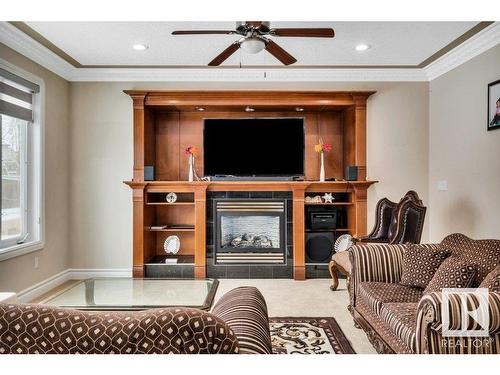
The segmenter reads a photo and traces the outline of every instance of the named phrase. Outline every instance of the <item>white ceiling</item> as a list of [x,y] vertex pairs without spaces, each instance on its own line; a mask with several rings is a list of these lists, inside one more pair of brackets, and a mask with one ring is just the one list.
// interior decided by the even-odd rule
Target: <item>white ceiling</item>
[[[122,65],[203,66],[239,37],[236,35],[223,35],[171,36],[172,30],[195,29],[234,29],[234,22],[27,22],[28,25],[83,65]],[[478,22],[272,22],[271,27],[332,27],[337,35],[332,39],[308,38],[272,38],[299,60],[294,66],[335,65],[417,65],[475,26]],[[264,51],[252,56],[239,50],[223,64],[248,66],[259,65],[282,65],[272,56]],[[143,43],[149,45],[149,49],[143,52],[133,51],[132,44]],[[372,48],[362,53],[355,51],[354,47],[361,43],[369,44]]]

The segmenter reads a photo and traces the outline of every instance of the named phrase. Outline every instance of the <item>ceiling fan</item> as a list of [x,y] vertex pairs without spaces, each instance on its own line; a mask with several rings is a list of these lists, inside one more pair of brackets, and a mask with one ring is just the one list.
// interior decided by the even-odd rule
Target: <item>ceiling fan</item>
[[207,64],[210,66],[218,66],[222,63],[240,48],[249,53],[255,54],[265,49],[285,65],[291,65],[297,61],[294,57],[272,40],[265,36],[284,37],[309,37],[334,38],[334,30],[330,28],[270,28],[270,22],[258,21],[247,21],[243,22],[236,22],[236,30],[189,30],[173,31],[171,35],[207,35],[212,34],[237,35],[241,35],[241,38],[233,43]]

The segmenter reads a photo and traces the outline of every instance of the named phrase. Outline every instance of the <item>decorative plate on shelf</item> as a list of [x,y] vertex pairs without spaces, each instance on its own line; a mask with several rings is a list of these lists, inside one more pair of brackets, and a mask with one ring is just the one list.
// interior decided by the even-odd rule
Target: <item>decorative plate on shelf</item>
[[352,236],[348,234],[344,234],[340,236],[339,236],[336,241],[334,245],[335,252],[340,252],[345,251],[355,244]]
[[180,241],[179,237],[175,235],[172,235],[167,237],[164,243],[164,249],[167,254],[177,254],[180,248]]
[[175,203],[177,201],[177,197],[176,193],[172,192],[171,192],[166,195],[166,201],[169,203]]

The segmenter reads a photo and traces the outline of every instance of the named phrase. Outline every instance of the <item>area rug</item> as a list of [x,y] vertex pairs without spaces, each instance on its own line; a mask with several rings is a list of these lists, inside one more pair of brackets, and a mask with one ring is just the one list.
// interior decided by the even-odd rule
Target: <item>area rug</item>
[[270,327],[273,350],[274,354],[353,354],[355,353],[350,343],[338,325],[334,318],[326,317],[315,318],[309,317],[305,318],[299,317],[288,317],[280,318],[270,318]]

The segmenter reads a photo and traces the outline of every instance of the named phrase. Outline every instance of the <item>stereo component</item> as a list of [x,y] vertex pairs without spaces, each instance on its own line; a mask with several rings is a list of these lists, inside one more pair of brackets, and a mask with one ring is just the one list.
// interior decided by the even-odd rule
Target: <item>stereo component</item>
[[307,232],[305,240],[306,240],[305,246],[306,254],[306,263],[328,263],[331,259],[334,250],[334,236],[332,232]]

